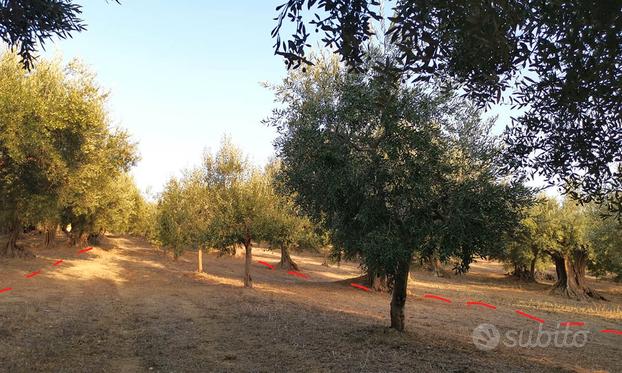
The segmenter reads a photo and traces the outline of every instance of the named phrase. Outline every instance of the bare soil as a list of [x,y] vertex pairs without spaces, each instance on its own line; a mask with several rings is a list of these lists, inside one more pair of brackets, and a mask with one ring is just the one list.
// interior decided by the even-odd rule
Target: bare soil
[[[244,255],[218,257],[214,252],[203,257],[206,274],[196,274],[196,253],[187,253],[175,261],[141,239],[110,236],[102,246],[81,254],[61,241],[52,249],[41,249],[42,238],[35,235],[22,243],[38,255],[36,259],[0,259],[0,289],[11,287],[10,291],[0,293],[0,372],[52,371],[57,372],[238,372],[322,372],[333,371],[356,372],[452,372],[599,371],[622,372],[622,335],[601,333],[602,329],[622,329],[622,286],[609,282],[591,280],[591,284],[609,298],[609,302],[577,302],[548,295],[549,284],[521,284],[504,276],[502,265],[492,262],[477,262],[468,275],[438,278],[427,272],[412,272],[407,305],[407,332],[399,333],[389,329],[389,294],[358,290],[344,280],[362,275],[355,263],[343,263],[339,266],[321,267],[322,257],[310,255],[291,255],[309,279],[293,276],[282,270],[270,270],[256,261],[278,264],[278,252],[254,248],[253,289],[242,288]],[[541,324],[515,314],[516,309],[544,319],[543,330],[556,331],[560,321],[583,321],[585,326],[573,329],[589,331],[587,344],[581,348],[541,347],[507,347],[502,344],[492,351],[481,351],[473,344],[471,331],[481,323],[494,324],[502,334],[509,330],[536,331]],[[464,305],[468,301],[481,301],[497,306],[496,310]],[[426,293],[451,299],[451,303],[425,298]],[[25,274],[40,270],[40,274],[28,279]],[[65,259],[61,265],[52,266],[58,259]]]

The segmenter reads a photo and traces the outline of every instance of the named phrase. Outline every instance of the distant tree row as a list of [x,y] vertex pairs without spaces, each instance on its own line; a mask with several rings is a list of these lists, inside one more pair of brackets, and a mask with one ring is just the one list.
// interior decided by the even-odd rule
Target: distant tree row
[[46,245],[52,240],[58,227],[63,227],[73,244],[80,244],[106,230],[140,230],[143,225],[136,213],[149,208],[127,172],[137,159],[135,147],[130,141],[127,132],[111,128],[105,106],[107,93],[98,86],[92,73],[75,61],[63,67],[58,61],[42,61],[30,72],[23,70],[19,59],[15,54],[8,53],[0,57],[0,226],[7,235],[7,242],[0,249],[0,256],[22,256],[31,255],[16,244],[23,226],[37,225],[46,231]]
[[542,197],[534,205],[527,208],[526,215],[512,235],[506,239],[507,244],[501,255],[495,257],[505,261],[512,269],[512,274],[524,280],[535,281],[537,267],[551,263],[555,264],[557,280],[552,291],[576,299],[593,298],[602,299],[603,297],[586,284],[585,277],[588,269],[599,276],[614,275],[618,280],[622,280],[622,223],[613,217],[607,215],[606,208],[592,204],[580,205],[569,199],[565,199],[562,204],[553,199]]
[[252,248],[256,243],[265,242],[281,250],[281,267],[298,269],[297,264],[293,262],[289,253],[291,248],[316,249],[324,244],[323,236],[311,222],[299,212],[289,196],[279,193],[277,179],[278,163],[272,163],[263,171],[251,165],[239,149],[226,137],[216,154],[206,153],[201,166],[185,172],[181,179],[172,178],[166,185],[157,203],[156,238],[163,247],[171,250],[176,259],[184,250],[198,250],[216,248],[223,254],[234,254],[238,247],[244,248],[246,256],[244,282],[245,287],[252,287],[252,277],[250,271],[252,260]]

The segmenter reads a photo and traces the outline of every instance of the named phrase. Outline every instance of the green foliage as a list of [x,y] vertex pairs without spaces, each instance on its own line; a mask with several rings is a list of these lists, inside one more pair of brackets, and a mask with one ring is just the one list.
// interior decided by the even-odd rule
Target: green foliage
[[270,239],[270,234],[275,231],[273,227],[273,219],[276,200],[276,196],[266,175],[250,166],[247,160],[241,157],[241,152],[228,142],[224,142],[220,152],[214,157],[206,156],[206,165],[213,165],[207,168],[206,177],[213,190],[212,204],[213,214],[209,225],[210,241],[213,246],[223,251],[228,251],[237,245],[250,246],[252,241],[266,241]]
[[131,234],[148,238],[153,238],[155,205],[147,201],[137,187],[133,179],[130,175],[123,173],[113,180],[110,186],[103,191],[103,197],[99,204],[99,213],[96,218],[95,224],[96,230],[108,231],[123,234]]
[[295,199],[292,195],[288,195],[282,181],[279,177],[280,171],[280,162],[274,160],[266,169],[266,176],[270,179],[272,188],[277,191],[271,218],[272,219],[271,228],[272,230],[269,234],[269,242],[272,247],[292,249],[297,250],[306,250],[317,251],[328,244],[328,240],[320,227],[312,222],[295,203]]
[[217,247],[223,252],[235,251],[235,245],[243,243],[241,237],[246,230],[255,231],[258,218],[261,214],[255,211],[254,202],[264,206],[261,200],[263,193],[258,176],[251,168],[239,149],[232,144],[229,139],[225,138],[219,151],[214,155],[206,153],[201,167],[187,171],[180,180],[172,179],[167,185],[158,202],[158,240],[166,247],[172,247],[175,257],[188,248]]
[[589,240],[596,249],[597,254],[589,267],[595,275],[603,276],[611,273],[615,275],[618,281],[622,281],[622,223],[618,220],[610,216],[606,216],[606,211],[602,208],[592,207],[591,214],[591,228],[589,233]]
[[618,220],[608,215],[605,207],[594,204],[580,205],[570,199],[565,199],[561,205],[552,198],[540,197],[536,204],[527,209],[520,225],[506,241],[505,251],[496,257],[501,259],[512,265],[515,269],[521,267],[528,268],[534,257],[542,263],[546,258],[541,255],[546,254],[552,257],[569,258],[579,257],[585,258],[585,262],[593,274],[600,276],[613,274],[620,278],[622,273],[621,251],[622,237],[622,227]]
[[135,145],[130,142],[128,133],[121,130],[111,130],[104,106],[107,95],[94,83],[94,76],[79,65],[70,65],[72,71],[68,78],[75,91],[69,96],[74,101],[70,112],[76,117],[67,121],[69,133],[62,137],[62,148],[71,150],[72,156],[67,175],[60,194],[61,216],[64,223],[72,223],[73,230],[78,236],[99,231],[104,227],[98,220],[109,208],[113,208],[115,196],[112,191],[119,181],[119,177],[131,167],[137,160]]
[[466,270],[474,254],[487,252],[497,245],[501,234],[516,223],[522,196],[529,195],[524,189],[498,180],[496,164],[498,149],[488,138],[473,108],[451,95],[424,88],[402,85],[379,78],[371,67],[363,74],[346,74],[336,60],[315,60],[315,66],[306,71],[296,70],[275,90],[283,108],[275,110],[268,122],[281,133],[276,143],[282,163],[285,183],[294,194],[298,204],[317,221],[329,228],[337,250],[344,250],[346,255],[362,257],[365,267],[377,273],[392,276],[418,252],[440,251],[443,257],[458,256],[462,261],[459,270]]
[[[64,124],[56,118],[55,112],[63,112],[64,106],[57,98],[64,93],[59,81],[61,73],[58,68],[38,70],[31,75],[24,74],[19,65],[16,56],[9,54],[4,54],[0,62],[0,163],[0,194],[0,218],[5,222],[12,220],[31,223],[51,215],[50,210],[54,210],[60,184],[67,171],[67,160],[54,144],[54,134],[63,130]],[[39,209],[38,206],[44,206],[48,209]]]
[[163,192],[160,196],[157,207],[157,232],[158,242],[166,248],[172,249],[175,257],[178,257],[186,249],[189,244],[189,235],[186,230],[190,217],[189,211],[184,208],[188,205],[187,197],[185,198],[183,181],[181,182],[173,178],[166,185]]
[[[392,2],[386,17],[383,13],[383,1],[319,0],[287,0],[279,8],[273,35],[275,53],[282,56],[289,68],[312,63],[305,53],[311,46],[311,28],[319,33],[325,46],[336,52],[351,69],[366,71],[367,45],[371,37],[381,32],[397,46],[394,61],[378,58],[376,68],[387,71],[400,71],[412,75],[415,81],[443,80],[458,84],[472,100],[481,105],[504,101],[525,110],[506,132],[509,166],[537,171],[563,188],[565,192],[586,202],[593,200],[609,203],[611,209],[622,211],[622,170],[616,165],[622,157],[622,138],[620,134],[620,119],[622,107],[622,47],[622,3],[618,1],[591,1],[569,0],[551,2],[535,0],[502,1],[442,0],[404,0]],[[389,28],[381,30],[374,26],[386,19],[391,23]],[[281,41],[281,32],[289,32],[288,22],[292,24],[294,33]]]
[[75,61],[64,67],[56,61],[43,61],[30,74],[22,70],[17,57],[12,54],[5,54],[0,61],[0,182],[0,221],[13,226],[23,224],[72,224],[79,235],[94,232],[97,228],[97,221],[114,202],[119,179],[136,160],[134,145],[129,142],[127,133],[119,130],[111,130],[104,107],[107,94],[98,87],[92,74]]
[[165,247],[172,249],[175,256],[180,255],[186,249],[215,248],[222,253],[234,253],[237,246],[250,247],[253,242],[267,242],[276,247],[286,246],[288,248],[315,249],[323,243],[315,228],[308,219],[301,215],[291,198],[278,192],[276,175],[278,167],[272,164],[263,172],[251,166],[240,150],[226,137],[215,154],[206,153],[201,166],[195,169],[186,171],[181,179],[170,179],[158,201],[157,208],[157,235],[159,243]]
[[43,47],[48,40],[53,37],[64,38],[71,37],[73,33],[85,30],[85,26],[80,17],[83,8],[71,0],[13,0],[0,2],[0,38],[12,48],[17,47],[23,65],[29,70],[33,68],[36,57],[36,51],[38,47]]
[[532,205],[525,209],[524,216],[520,223],[506,238],[503,251],[493,256],[506,262],[516,276],[535,281],[534,274],[531,270],[541,269],[547,263],[545,253],[558,246],[558,241],[561,233],[559,223],[560,208],[556,200],[541,195]]

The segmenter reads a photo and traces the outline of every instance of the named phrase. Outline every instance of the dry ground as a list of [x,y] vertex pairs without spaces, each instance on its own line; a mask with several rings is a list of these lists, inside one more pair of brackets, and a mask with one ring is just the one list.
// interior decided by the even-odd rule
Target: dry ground
[[[308,372],[341,371],[353,372],[420,371],[478,372],[483,371],[622,371],[622,335],[600,333],[600,329],[622,329],[622,287],[606,282],[595,283],[612,301],[595,303],[575,302],[546,295],[547,284],[521,285],[504,277],[502,269],[497,263],[478,263],[467,276],[437,278],[425,272],[414,272],[407,307],[407,333],[398,333],[388,329],[389,295],[356,290],[342,280],[360,275],[357,265],[348,263],[328,268],[320,265],[321,257],[293,255],[310,279],[303,280],[280,270],[269,270],[256,262],[262,260],[275,264],[279,259],[276,253],[255,249],[253,272],[255,288],[251,290],[242,288],[243,257],[218,257],[212,253],[204,258],[206,274],[195,274],[196,254],[188,253],[175,262],[142,240],[126,237],[109,237],[107,244],[82,254],[62,244],[46,250],[37,247],[32,237],[29,244],[38,257],[32,260],[0,259],[0,288],[13,287],[11,291],[0,293],[0,371],[15,372],[47,371],[62,372],[222,371],[283,372],[295,371]],[[539,323],[515,315],[517,308],[544,319],[543,328],[556,331],[559,321],[584,321],[590,333],[588,342],[583,348],[517,348],[501,347],[489,352],[479,351],[471,341],[472,329],[482,323],[494,324],[503,332],[512,329],[528,331],[537,330]],[[464,306],[469,299],[497,305],[497,310]],[[451,298],[452,304],[422,298],[427,293]],[[42,273],[28,280],[23,275],[42,269]],[[50,265],[61,258],[66,260],[56,268]]]

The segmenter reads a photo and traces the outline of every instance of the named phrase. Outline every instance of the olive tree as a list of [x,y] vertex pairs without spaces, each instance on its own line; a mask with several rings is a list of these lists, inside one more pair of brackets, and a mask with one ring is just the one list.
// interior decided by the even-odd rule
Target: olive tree
[[43,61],[31,72],[27,73],[22,69],[16,56],[9,53],[2,56],[0,63],[0,117],[0,210],[0,221],[8,227],[9,238],[7,244],[0,253],[4,256],[22,256],[26,253],[15,245],[22,225],[42,223],[54,227],[60,222],[73,225],[78,229],[71,233],[89,233],[97,212],[103,208],[106,191],[118,175],[127,170],[136,158],[134,148],[125,132],[110,127],[104,106],[107,95],[96,83],[94,75],[75,61],[63,67],[58,61]]
[[468,105],[451,94],[439,93],[431,87],[412,86],[378,77],[371,66],[365,73],[349,74],[334,60],[319,59],[307,71],[295,70],[274,90],[281,105],[267,121],[278,130],[277,154],[282,160],[285,183],[295,194],[297,203],[318,222],[322,222],[330,231],[334,247],[350,257],[361,257],[366,271],[387,276],[392,287],[391,326],[398,330],[404,330],[404,309],[409,269],[415,252],[429,252],[440,250],[444,256],[456,256],[462,260],[458,270],[467,270],[474,254],[489,250],[506,228],[515,224],[519,189],[498,180],[493,162],[482,163],[478,172],[469,172],[455,160],[456,154],[474,146],[462,148],[454,138],[456,124],[460,122]]
[[193,246],[193,240],[196,240],[200,231],[206,228],[200,225],[192,214],[195,210],[190,207],[200,205],[201,201],[190,198],[196,197],[188,192],[195,188],[189,187],[191,181],[187,179],[180,180],[173,178],[167,182],[158,200],[157,207],[157,229],[157,241],[166,250],[171,249],[174,259],[176,259],[187,249]]
[[522,280],[532,282],[536,281],[536,270],[539,263],[542,264],[546,263],[545,252],[551,248],[557,246],[557,241],[559,229],[558,220],[559,207],[556,200],[544,196],[541,196],[530,206],[526,210],[523,218],[518,226],[506,238],[504,250],[498,255],[493,255],[509,264],[512,268],[512,275]]
[[37,58],[36,52],[39,47],[44,47],[46,42],[55,37],[63,39],[70,37],[75,33],[83,31],[87,28],[84,22],[80,17],[82,12],[82,6],[71,0],[5,0],[0,3],[0,39],[11,48],[16,48],[23,65],[28,70],[32,69]]
[[552,292],[567,297],[579,300],[591,298],[604,299],[604,297],[586,283],[586,272],[588,264],[598,253],[598,248],[591,244],[589,237],[590,221],[587,211],[588,206],[583,206],[570,199],[566,199],[558,209],[557,220],[557,228],[555,234],[556,244],[546,249],[545,253],[549,254],[556,268],[557,280],[553,287]]
[[[417,81],[443,80],[463,89],[466,95],[481,106],[498,103],[522,109],[504,135],[507,144],[508,166],[538,172],[565,192],[585,202],[593,200],[607,204],[609,208],[622,212],[622,170],[615,165],[622,159],[622,140],[620,122],[622,111],[622,47],[622,4],[618,1],[596,1],[566,0],[553,2],[536,0],[492,1],[451,0],[400,0],[387,3],[375,0],[285,0],[278,8],[273,33],[275,54],[282,56],[288,67],[306,66],[314,62],[308,53],[315,29],[324,45],[336,53],[352,70],[365,71],[368,41],[379,33],[391,40],[398,50],[392,62],[380,57],[376,61],[377,69],[403,71]],[[385,29],[377,26],[385,21],[391,25]]]
[[590,242],[596,249],[597,254],[592,262],[590,262],[588,267],[592,273],[601,276],[605,276],[612,273],[617,281],[622,281],[622,222],[607,214],[607,212],[601,207],[591,206],[590,213],[591,225],[588,233]]
[[95,76],[78,64],[75,71],[82,78],[70,80],[74,95],[68,96],[73,100],[77,97],[84,97],[83,101],[72,102],[72,114],[77,117],[67,120],[68,133],[59,139],[63,142],[64,149],[75,149],[75,155],[68,164],[68,171],[60,195],[61,217],[63,224],[71,224],[72,228],[70,235],[73,244],[83,244],[89,235],[98,235],[105,227],[100,223],[109,208],[113,208],[117,197],[113,191],[117,187],[120,177],[134,165],[138,158],[135,144],[131,142],[129,135],[125,130],[111,128],[105,106],[108,94],[95,84]]
[[276,199],[270,180],[264,173],[250,165],[248,161],[242,154],[241,150],[233,145],[230,140],[225,139],[216,155],[207,155],[204,162],[204,168],[207,184],[213,193],[210,199],[213,213],[209,223],[208,231],[210,236],[210,244],[224,252],[230,252],[236,245],[242,245],[245,250],[245,263],[244,286],[250,288],[252,284],[251,267],[253,242],[270,241],[270,234],[274,232],[274,223],[273,218]]
[[274,208],[271,210],[273,214],[271,227],[272,231],[270,232],[268,242],[273,247],[280,249],[280,256],[279,267],[283,269],[288,269],[300,270],[299,266],[291,257],[290,250],[305,250],[318,251],[323,246],[328,244],[324,233],[319,225],[312,222],[304,213],[300,207],[296,205],[294,196],[290,195],[284,185],[280,174],[281,170],[281,165],[279,159],[268,164],[265,170],[266,175],[270,180],[274,192],[275,201]]

